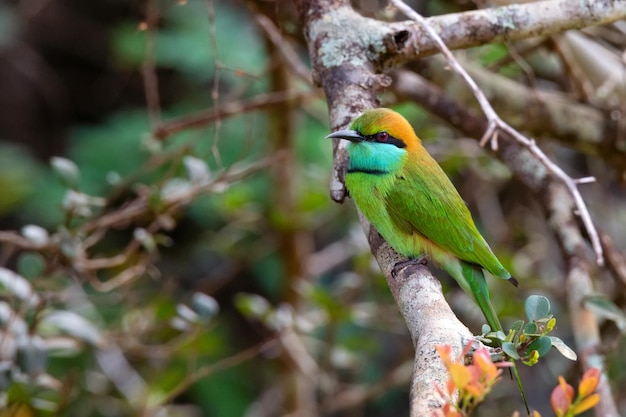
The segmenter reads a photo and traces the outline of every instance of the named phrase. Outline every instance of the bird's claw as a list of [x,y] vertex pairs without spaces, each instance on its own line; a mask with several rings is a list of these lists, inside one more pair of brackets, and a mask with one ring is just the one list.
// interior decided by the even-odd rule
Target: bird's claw
[[395,264],[391,272],[392,278],[396,278],[400,271],[406,267],[410,265],[415,264],[427,265],[428,263],[426,257],[421,257],[417,259],[409,259],[401,261]]

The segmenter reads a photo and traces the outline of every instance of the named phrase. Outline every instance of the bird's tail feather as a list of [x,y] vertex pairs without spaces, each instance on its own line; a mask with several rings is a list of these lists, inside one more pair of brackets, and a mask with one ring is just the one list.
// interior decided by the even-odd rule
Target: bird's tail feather
[[502,326],[494,309],[490,299],[488,288],[484,274],[481,268],[470,263],[462,262],[461,264],[463,276],[465,279],[475,299],[487,322],[493,331],[503,331]]
[[[461,265],[463,275],[476,301],[492,331],[504,331],[500,322],[493,306],[491,302],[485,277],[481,268],[472,264],[462,262]],[[512,372],[517,384],[525,406],[528,413],[530,416],[530,411],[518,370],[514,362],[511,362],[512,366]],[[498,339],[495,340],[499,343]]]

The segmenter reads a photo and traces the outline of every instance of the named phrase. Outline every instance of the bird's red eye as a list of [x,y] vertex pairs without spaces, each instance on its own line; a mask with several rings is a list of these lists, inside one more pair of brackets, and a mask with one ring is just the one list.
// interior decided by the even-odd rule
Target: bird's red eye
[[377,140],[382,142],[387,140],[389,136],[387,132],[382,131],[377,133]]

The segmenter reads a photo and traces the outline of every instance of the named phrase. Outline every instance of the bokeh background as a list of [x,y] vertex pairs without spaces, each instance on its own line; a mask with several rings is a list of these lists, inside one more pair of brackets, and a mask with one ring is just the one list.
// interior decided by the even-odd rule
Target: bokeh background
[[[369,249],[351,201],[339,206],[327,197],[332,158],[326,103],[322,92],[307,80],[308,56],[294,4],[285,1],[175,0],[9,0],[0,3],[0,338],[0,416],[365,416],[406,415],[413,351],[408,333]],[[523,300],[532,293],[550,298],[559,336],[573,347],[565,296],[563,261],[540,204],[490,153],[414,104],[402,99],[390,87],[380,99],[405,115],[456,185],[495,252],[521,283],[520,289],[493,281],[494,302],[506,323],[523,317]],[[529,88],[547,90],[620,123],[626,99],[623,56],[626,27],[623,22],[577,34],[584,40],[551,38],[490,45],[459,52],[473,66]],[[597,182],[581,188],[599,230],[609,233],[617,257],[626,245],[623,175],[626,159],[613,149],[552,137],[533,125],[541,147],[572,176],[596,176]],[[606,269],[597,269],[594,277],[598,293],[607,295],[617,309],[602,325],[610,376],[622,412],[626,409],[623,335],[624,281]],[[551,415],[548,398],[560,374],[575,384],[580,375],[578,366],[554,352],[523,374],[531,403],[545,415]],[[438,271],[451,306],[476,334],[480,332],[481,314],[450,278]],[[522,409],[514,384],[505,377],[478,414],[507,415]],[[469,94],[434,58],[408,66],[456,98]],[[410,3],[426,16],[475,9],[474,2],[429,0]],[[362,14],[386,20],[400,18],[374,0],[353,3]],[[615,149],[623,149],[624,130],[616,129]],[[594,62],[612,75],[596,77]]]

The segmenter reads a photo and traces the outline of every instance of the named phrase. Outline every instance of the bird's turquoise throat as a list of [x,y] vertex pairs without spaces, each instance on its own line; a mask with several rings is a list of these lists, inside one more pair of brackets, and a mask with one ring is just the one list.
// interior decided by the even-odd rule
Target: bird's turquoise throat
[[362,173],[374,175],[383,175],[391,173],[399,169],[407,151],[393,145],[367,142],[361,142],[359,143],[351,143],[347,146],[350,157],[350,161],[348,169],[348,173]]

